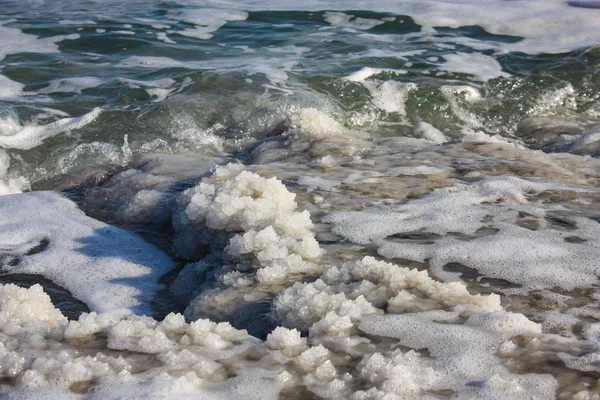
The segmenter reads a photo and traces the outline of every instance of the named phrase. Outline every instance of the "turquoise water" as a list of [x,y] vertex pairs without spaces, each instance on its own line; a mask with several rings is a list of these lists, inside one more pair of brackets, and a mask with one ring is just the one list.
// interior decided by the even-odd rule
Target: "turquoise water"
[[[57,398],[121,398],[152,382],[139,396],[162,398],[216,398],[241,396],[232,387],[247,388],[257,398],[353,398],[357,399],[526,398],[595,399],[599,394],[598,300],[600,205],[600,6],[597,1],[459,1],[351,2],[101,1],[0,1],[0,194],[4,195],[0,241],[1,282],[27,287],[39,282],[70,320],[90,311],[117,315],[129,324],[132,314],[147,314],[148,329],[163,329],[171,342],[158,350],[131,343],[149,332],[132,328],[112,331],[100,322],[74,339],[43,331],[34,351],[26,352],[38,325],[17,330],[0,320],[0,340],[12,353],[0,353],[0,393],[11,398],[36,398],[44,391]],[[155,328],[169,312],[183,313],[187,323],[204,318],[246,329],[253,338],[208,352],[187,343],[178,328]],[[367,256],[428,273],[436,283],[462,283],[469,291],[458,295],[454,287],[396,283],[395,266],[373,267],[364,273],[347,266]],[[34,362],[31,357],[57,359],[62,348],[73,365],[87,365],[81,374]],[[265,340],[277,326],[301,331],[303,345],[289,338],[276,345]],[[263,197],[273,202],[231,217],[224,209]],[[210,370],[179,358],[188,351],[221,364]],[[241,164],[253,177],[233,172],[214,172],[216,165]],[[273,227],[275,237],[263,250],[255,232]],[[127,368],[97,355],[97,351],[126,359]],[[293,230],[310,223],[293,213],[308,212],[312,223],[302,235]],[[45,196],[42,191],[54,191],[76,203]],[[268,395],[259,391],[256,382],[268,382]],[[133,371],[131,381],[119,376],[121,369]],[[84,354],[104,365],[91,368]],[[147,278],[131,265],[150,268]],[[277,178],[283,186],[266,183],[261,178]],[[296,349],[313,350],[301,360]],[[30,309],[24,318],[42,318]],[[72,381],[52,377],[75,374]]]
[[[64,116],[81,116],[99,107],[101,114],[71,135],[56,134],[31,150],[8,150],[13,153],[12,176],[22,175],[41,188],[58,176],[78,174],[86,167],[124,162],[122,155],[115,154],[127,134],[132,154],[155,150],[204,152],[239,151],[279,126],[296,107],[315,107],[325,110],[350,129],[362,130],[373,136],[411,136],[416,122],[426,121],[456,139],[463,128],[523,141],[529,147],[552,151],[564,149],[559,134],[576,135],[598,124],[598,48],[573,46],[572,50],[551,55],[542,51],[529,54],[509,49],[523,41],[518,35],[494,34],[475,24],[456,27],[423,28],[410,16],[392,12],[356,11],[350,8],[347,14],[328,11],[264,11],[259,4],[251,7],[262,11],[243,11],[244,6],[222,11],[211,9],[207,17],[184,4],[165,2],[140,2],[133,6],[119,2],[30,4],[3,2],[3,75],[14,89],[4,91],[1,107],[5,135],[13,131],[8,121],[22,127],[45,124]],[[378,84],[389,81],[417,86],[406,90],[399,86],[379,91],[345,78],[366,67],[380,70],[367,79]],[[444,93],[444,87],[468,85],[478,101],[465,101],[463,93]],[[83,150],[82,146],[95,142],[105,147]],[[549,133],[532,133],[550,126]],[[403,10],[401,5],[388,7]]]

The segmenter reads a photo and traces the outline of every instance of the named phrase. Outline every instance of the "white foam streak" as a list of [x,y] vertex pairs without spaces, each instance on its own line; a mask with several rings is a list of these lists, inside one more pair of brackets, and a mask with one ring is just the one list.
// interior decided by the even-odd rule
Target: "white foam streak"
[[0,147],[11,149],[16,149],[27,150],[39,146],[44,140],[48,138],[64,132],[79,129],[92,122],[98,117],[102,110],[98,107],[89,112],[79,117],[60,119],[52,123],[46,125],[30,126],[26,126],[15,132],[5,131],[0,132]]

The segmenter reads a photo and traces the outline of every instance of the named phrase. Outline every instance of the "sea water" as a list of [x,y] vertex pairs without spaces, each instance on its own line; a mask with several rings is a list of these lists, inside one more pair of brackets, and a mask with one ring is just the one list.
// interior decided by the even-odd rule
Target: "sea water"
[[185,399],[600,399],[600,311],[598,307],[600,261],[600,2],[592,0],[285,1],[98,1],[0,0],[0,397],[10,399],[111,399],[122,398]]

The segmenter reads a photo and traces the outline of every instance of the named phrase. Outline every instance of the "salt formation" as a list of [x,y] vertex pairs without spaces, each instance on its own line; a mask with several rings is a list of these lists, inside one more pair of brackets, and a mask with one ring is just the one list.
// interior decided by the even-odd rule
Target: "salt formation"
[[[544,399],[553,394],[556,388],[555,379],[548,375],[516,376],[508,372],[493,353],[496,347],[513,336],[535,337],[541,335],[541,326],[530,321],[521,314],[508,313],[502,309],[498,295],[471,295],[461,283],[439,283],[430,278],[426,271],[416,271],[366,257],[360,261],[330,268],[314,283],[298,283],[282,292],[275,300],[274,307],[277,318],[286,326],[308,331],[308,342],[300,338],[299,333],[278,328],[267,339],[267,345],[293,359],[293,365],[306,373],[302,381],[313,392],[326,398],[336,397],[336,393],[348,391],[357,377],[368,381],[372,389],[355,391],[353,399],[383,399],[392,396],[413,396],[446,390],[459,391],[461,398],[527,398]],[[399,344],[415,349],[406,352],[396,349],[381,353],[374,350],[377,346],[370,335],[399,338]],[[355,367],[352,378],[338,369],[348,370],[346,366],[332,364],[334,353],[345,353],[347,359],[354,357],[361,360]],[[486,382],[482,387],[464,387],[470,381]],[[505,388],[488,386],[488,382],[505,381]],[[423,356],[414,350],[427,348],[432,357]],[[456,322],[466,319],[464,325]]]
[[245,332],[236,330],[226,323],[217,324],[206,320],[200,320],[187,324],[181,315],[171,314],[160,322],[148,317],[131,316],[123,320],[109,314],[85,314],[77,321],[67,322],[38,285],[25,290],[14,285],[0,285],[0,377],[12,380],[12,386],[0,385],[0,396],[9,399],[71,399],[75,398],[114,399],[129,397],[230,399],[234,398],[261,399],[276,399],[286,377],[263,369],[247,367],[246,357],[254,351],[261,352],[259,343]]
[[[187,323],[182,315],[170,314],[161,323],[149,317],[100,313],[83,314],[78,321],[65,321],[37,286],[28,290],[5,285],[0,292],[9,301],[0,301],[0,323],[6,321],[0,336],[3,375],[11,384],[0,387],[0,394],[20,398],[36,398],[42,390],[51,397],[117,398],[127,396],[175,396],[183,398],[272,398],[313,394],[325,398],[345,397],[357,400],[426,397],[451,390],[460,398],[549,398],[557,387],[555,378],[542,374],[517,375],[509,371],[495,353],[501,347],[509,355],[513,336],[531,341],[545,338],[540,325],[502,308],[499,295],[471,294],[461,282],[438,282],[427,273],[366,257],[344,263],[320,250],[308,211],[297,212],[296,196],[275,178],[267,179],[234,163],[219,168],[174,200],[175,250],[198,257],[209,255],[184,267],[170,289],[187,305],[186,317],[195,322]],[[501,178],[472,185],[465,196],[464,187],[439,189],[440,202],[422,203],[406,222],[419,224],[431,205],[454,212],[464,219],[465,232],[476,232],[489,204],[499,199],[512,206],[533,208],[528,197],[550,190],[548,184]],[[263,343],[228,324],[201,319],[202,315],[230,319],[235,310],[252,315],[252,303],[270,303],[270,316],[277,325]],[[154,182],[160,191],[170,187],[134,171],[120,177],[132,177],[133,192]],[[445,176],[448,172],[442,164],[438,169],[401,166],[391,175],[418,172],[427,176]],[[384,240],[392,233],[364,229],[355,231],[353,240]],[[14,256],[26,263],[31,245],[12,246]],[[442,217],[431,224],[439,233],[453,229]],[[470,220],[460,213],[466,198],[476,214]],[[69,210],[73,204],[55,195],[44,195]],[[562,357],[573,366],[586,363],[566,354]],[[519,211],[505,209],[497,218],[513,216]],[[352,216],[357,214],[333,214],[331,218]]]
[[[249,286],[255,281],[261,285],[274,285],[282,283],[291,275],[316,273],[320,268],[311,261],[320,256],[321,250],[311,230],[313,226],[308,211],[296,212],[295,196],[276,178],[267,179],[248,171],[237,163],[217,168],[211,176],[203,179],[198,185],[182,193],[177,201],[181,206],[180,211],[174,214],[173,223],[175,230],[174,244],[177,255],[187,258],[197,258],[210,247],[212,260],[190,264],[181,272],[172,290],[178,296],[188,301],[193,293],[200,290],[208,272],[223,286],[240,288]],[[189,312],[196,316],[195,308],[203,308],[200,303],[208,301],[204,292],[204,300],[199,299],[190,305]]]

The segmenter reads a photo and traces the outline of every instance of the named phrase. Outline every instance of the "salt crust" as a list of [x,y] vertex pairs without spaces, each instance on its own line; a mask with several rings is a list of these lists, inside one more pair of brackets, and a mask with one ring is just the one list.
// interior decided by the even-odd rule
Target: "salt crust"
[[[234,163],[222,167],[180,196],[174,225],[188,234],[204,229],[225,233],[227,239],[218,253],[211,254],[236,266],[224,274],[212,298],[217,305],[227,302],[234,291],[248,295],[244,288],[270,284],[289,273],[322,274],[312,283],[296,283],[276,296],[272,316],[285,326],[276,328],[262,344],[226,323],[217,324],[203,319],[188,324],[181,315],[170,314],[161,323],[148,317],[129,316],[124,319],[114,314],[85,314],[77,321],[67,322],[49,306],[49,301],[39,288],[23,289],[7,286],[6,296],[39,298],[27,303],[40,305],[26,314],[10,311],[19,307],[9,306],[4,314],[11,325],[2,331],[6,373],[15,384],[8,393],[16,398],[30,398],[41,391],[62,396],[72,387],[90,388],[85,397],[112,398],[134,395],[222,398],[276,398],[280,390],[302,386],[319,396],[331,398],[341,395],[358,399],[381,399],[396,396],[426,395],[431,390],[456,390],[464,397],[482,397],[498,381],[492,392],[510,399],[510,393],[539,395],[555,389],[554,378],[540,375],[515,376],[508,373],[493,354],[493,347],[515,335],[537,336],[542,328],[521,315],[503,312],[498,295],[471,295],[461,283],[438,283],[424,271],[411,270],[367,257],[358,262],[324,268],[313,263],[321,254],[308,213],[297,213],[294,196],[279,180],[263,178]],[[430,327],[455,345],[449,348],[435,334],[414,343],[406,339],[406,345],[417,350],[425,346],[440,359],[379,347],[370,335],[397,337],[404,328],[393,325],[393,314],[406,312],[407,326]],[[185,268],[178,280],[188,280],[187,272],[203,267],[197,262]],[[482,387],[463,386],[474,377],[487,383]],[[352,387],[359,378],[371,389],[355,391]],[[473,371],[474,360],[480,360],[488,369]],[[22,243],[13,253],[20,254],[32,247]],[[192,302],[188,316],[194,317],[197,303]],[[385,330],[368,333],[372,324]],[[282,268],[283,274],[274,273],[274,265]],[[308,337],[301,337],[300,330],[308,332]],[[437,328],[440,318],[447,323]],[[248,272],[257,271],[254,279]]]
[[74,203],[53,192],[30,192],[30,193],[0,196],[0,208],[2,212],[0,223],[0,246],[5,257],[9,257],[15,261],[2,266],[4,271],[16,273],[39,274],[68,289],[74,296],[87,304],[94,311],[115,313],[119,315],[133,313],[150,314],[150,302],[161,287],[157,280],[174,266],[168,256],[136,235],[85,216]]
[[[504,368],[494,354],[495,347],[516,335],[535,337],[541,334],[541,325],[529,321],[524,315],[503,312],[498,295],[483,296],[469,294],[463,284],[455,283],[442,283],[432,280],[425,271],[412,270],[366,257],[360,261],[328,269],[314,283],[298,283],[282,292],[276,299],[274,305],[276,317],[285,325],[308,331],[308,341],[313,346],[298,355],[293,364],[307,373],[302,382],[313,392],[324,397],[336,397],[335,393],[344,392],[353,380],[338,371],[332,361],[333,351],[362,359],[355,367],[355,373],[372,386],[370,390],[353,392],[352,399],[383,399],[392,396],[416,396],[435,391],[452,390],[459,392],[459,398],[524,398],[544,399],[551,397],[557,387],[554,378],[548,375],[514,376]],[[271,349],[279,350],[289,358],[306,348],[306,341],[279,327],[268,337],[267,342]],[[365,351],[365,345],[371,341],[361,333],[398,338],[400,344],[417,350],[427,348],[433,358],[422,356],[413,350],[406,352],[394,350],[383,353]],[[486,382],[478,388],[464,385],[471,381]],[[463,325],[455,323],[462,318],[467,318]],[[382,308],[387,305],[385,316]]]
[[[277,327],[262,343],[225,323],[216,323],[201,319],[188,324],[180,314],[169,314],[161,323],[148,317],[131,316],[121,319],[112,314],[83,314],[78,321],[67,322],[38,285],[25,289],[10,285],[0,286],[0,373],[15,383],[5,394],[11,398],[36,398],[43,391],[59,398],[81,398],[71,390],[79,384],[86,392],[83,398],[120,398],[133,395],[138,396],[223,399],[247,397],[252,399],[277,398],[280,389],[301,385],[319,395],[332,398],[342,393],[351,394],[351,382],[359,377],[373,385],[367,392],[359,391],[351,395],[356,399],[383,399],[389,396],[418,395],[433,390],[453,388],[462,392],[468,379],[474,376],[491,384],[497,380],[509,383],[494,389],[496,394],[543,395],[554,389],[553,378],[537,375],[515,376],[505,372],[493,354],[493,345],[516,335],[538,336],[541,329],[522,315],[501,311],[498,296],[475,296],[468,294],[462,285],[436,283],[425,273],[398,267],[367,257],[361,261],[327,271],[322,277],[335,290],[335,282],[357,280],[366,277],[380,283],[381,291],[372,283],[370,296],[363,280],[361,296],[355,300],[345,299],[346,294],[353,297],[353,291],[339,283],[339,307],[322,306],[309,312],[313,321],[308,338],[301,337],[299,330]],[[452,311],[385,316],[364,298],[380,303],[396,293],[406,293],[405,288],[430,299],[432,304],[449,306]],[[404,345],[415,348],[428,347],[436,359],[420,356],[415,351],[383,353],[369,351],[362,357],[361,346],[370,342],[369,337],[361,336],[357,326],[363,331],[375,330],[377,335],[399,337]],[[281,298],[279,312],[288,305],[291,313],[306,314],[302,298],[291,299],[292,287]],[[468,318],[464,325],[438,324],[430,321],[455,318],[460,315]],[[489,389],[487,384],[481,389],[466,387],[466,395],[479,395]],[[339,354],[362,358],[361,362],[348,364]],[[422,324],[429,335],[414,334]],[[475,371],[473,363],[492,368]],[[405,318],[399,326],[394,325],[395,318]],[[261,363],[253,361],[261,354]],[[293,301],[301,301],[295,308]]]
[[[104,399],[139,398],[230,399],[234,398],[263,399],[276,399],[286,376],[262,369],[247,367],[244,358],[257,344],[257,340],[225,323],[216,324],[207,320],[199,320],[189,324],[179,314],[170,314],[161,323],[148,317],[131,316],[123,320],[109,314],[83,314],[78,321],[67,322],[38,284],[26,289],[11,285],[0,285],[0,376],[13,380],[14,386],[0,388],[0,397],[14,399],[30,399],[49,398],[61,399],[80,398]],[[82,385],[83,394],[77,394],[73,389],[76,384]],[[233,368],[237,376],[229,378],[228,368]]]

